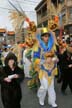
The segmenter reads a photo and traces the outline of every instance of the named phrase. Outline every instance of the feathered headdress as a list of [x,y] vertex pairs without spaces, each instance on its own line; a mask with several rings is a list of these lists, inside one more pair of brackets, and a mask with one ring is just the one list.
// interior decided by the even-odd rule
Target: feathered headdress
[[12,24],[15,30],[21,30],[23,28],[24,22],[24,21],[28,21],[26,22],[30,23],[30,21],[25,12],[22,8],[18,2],[17,0],[18,7],[17,9],[17,5],[16,7],[10,0],[8,0],[10,5],[13,7],[13,10],[9,11],[10,15],[9,17],[12,22]]

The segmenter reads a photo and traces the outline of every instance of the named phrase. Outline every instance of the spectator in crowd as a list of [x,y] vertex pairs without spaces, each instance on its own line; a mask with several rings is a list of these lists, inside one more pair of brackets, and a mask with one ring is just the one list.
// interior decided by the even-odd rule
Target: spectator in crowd
[[17,57],[12,53],[10,53],[6,56],[5,61],[5,66],[1,69],[0,70],[0,76],[1,90],[1,97],[4,108],[21,108],[20,102],[22,97],[21,89],[20,84],[23,80],[24,78],[24,74],[23,70],[18,67],[17,62]]

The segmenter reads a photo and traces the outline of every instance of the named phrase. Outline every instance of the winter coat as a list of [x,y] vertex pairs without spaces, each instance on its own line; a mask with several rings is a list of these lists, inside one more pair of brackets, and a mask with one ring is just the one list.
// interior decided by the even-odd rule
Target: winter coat
[[69,65],[72,64],[72,57],[70,55],[70,58],[67,54],[67,52],[62,53],[64,54],[59,55],[59,60],[60,70],[61,68],[63,79],[65,76],[66,79],[70,79],[71,81],[72,77],[72,67],[70,68],[69,69]]
[[[22,82],[24,78],[24,74],[23,70],[18,67],[15,68],[13,72],[10,68],[11,67],[6,66],[1,69],[0,70],[0,76],[1,90],[1,96],[4,107],[5,108],[21,108],[17,106],[19,105],[17,104],[21,104],[20,103],[22,96],[20,84]],[[9,83],[4,81],[4,78],[7,77],[9,76],[7,75],[12,75],[13,74],[18,74],[19,76],[19,78],[15,79],[11,79],[13,80]]]

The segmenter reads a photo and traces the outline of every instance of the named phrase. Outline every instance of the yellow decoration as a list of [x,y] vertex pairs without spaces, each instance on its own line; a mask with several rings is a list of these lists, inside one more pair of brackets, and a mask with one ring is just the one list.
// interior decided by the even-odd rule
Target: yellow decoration
[[48,85],[50,85],[52,80],[52,77],[54,76],[48,76],[47,72],[46,72],[42,70],[40,70],[39,75],[39,79],[42,79],[43,77],[47,77],[46,78],[48,81]]
[[57,75],[58,73],[58,71],[57,66],[53,71],[53,75]]
[[34,44],[32,49],[33,49],[34,52],[37,52],[38,50],[38,41],[36,40],[35,44]]
[[44,71],[40,70],[39,73],[39,79],[42,79],[44,75]]
[[[39,79],[42,79],[44,76],[48,81],[48,85],[50,85],[53,77],[58,74],[58,72],[57,67],[52,71],[52,75],[50,76],[47,75],[49,74],[45,71],[41,69],[39,71]],[[50,69],[48,67],[44,67],[47,69]],[[53,67],[49,67],[51,68]]]
[[52,77],[48,77],[48,85],[50,85],[52,80]]
[[46,52],[44,55],[45,58],[52,57],[54,57],[54,51],[49,51],[51,52]]
[[57,23],[53,20],[52,19],[48,21],[48,28],[49,30],[53,30],[54,31],[57,27],[58,29],[58,23]]
[[36,32],[36,28],[37,29],[34,21],[32,21],[29,23],[30,29],[32,32]]
[[27,85],[29,86],[33,86],[35,83],[36,82],[35,79],[30,79],[32,80],[28,81]]
[[35,64],[40,64],[40,59],[36,59],[35,62]]
[[41,34],[48,33],[48,30],[45,26],[43,29],[42,27]]

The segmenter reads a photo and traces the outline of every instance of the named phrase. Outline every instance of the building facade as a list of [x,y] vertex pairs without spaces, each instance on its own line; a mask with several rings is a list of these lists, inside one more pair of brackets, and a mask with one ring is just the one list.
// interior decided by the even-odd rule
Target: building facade
[[18,42],[24,42],[25,36],[25,28],[20,29],[22,30],[18,29],[16,29],[15,34],[16,34],[15,36],[15,40],[16,44]]
[[72,0],[65,0],[64,5],[63,3],[62,13],[64,13],[62,17],[62,21],[64,26],[65,31],[69,33],[67,34],[72,34]]
[[0,28],[0,42],[4,42],[2,41],[6,40],[6,35],[5,37],[6,31],[6,29],[2,28]]
[[9,45],[12,41],[15,42],[15,32],[13,31],[8,31],[7,34],[7,42]]
[[[44,27],[48,26],[48,20],[50,15],[54,13],[50,13],[50,7],[52,2],[50,1],[52,0],[42,0],[37,6],[35,9],[36,11],[37,17],[37,21],[38,27]],[[62,4],[62,8],[60,13],[62,16],[62,24],[66,32],[72,33],[72,0],[63,0]]]
[[37,23],[38,27],[47,26],[48,24],[48,13],[47,4],[47,0],[42,0],[37,6],[35,9],[36,10],[37,18]]
[[4,43],[9,44],[11,43],[11,41],[15,42],[15,32],[13,31],[8,31],[4,28],[0,28],[0,43]]

